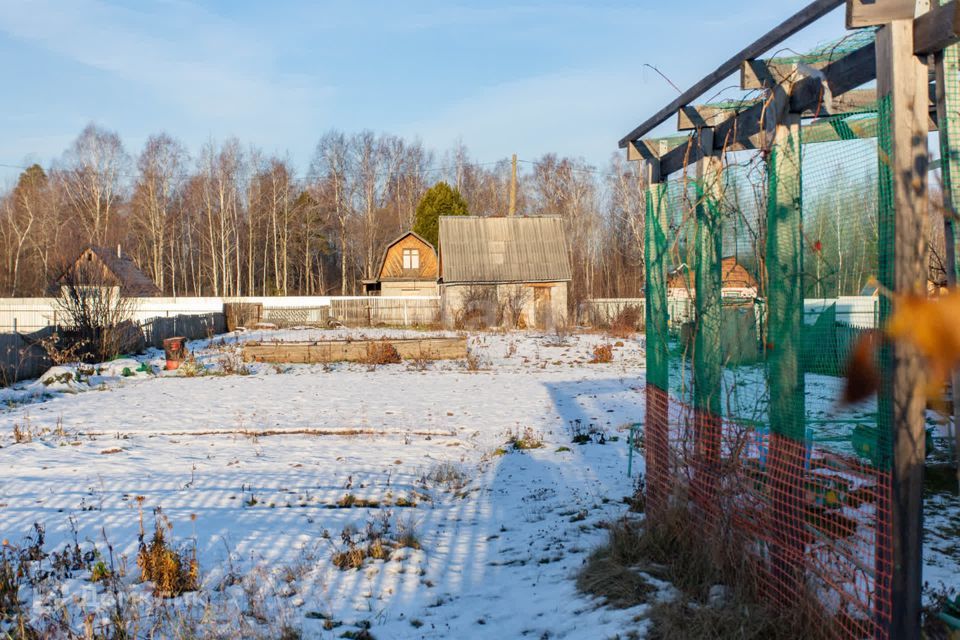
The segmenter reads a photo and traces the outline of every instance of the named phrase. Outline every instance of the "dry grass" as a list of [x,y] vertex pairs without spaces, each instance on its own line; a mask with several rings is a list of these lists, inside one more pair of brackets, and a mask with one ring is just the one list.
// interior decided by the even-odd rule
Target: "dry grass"
[[475,351],[468,351],[465,361],[466,369],[471,372],[475,372],[483,370],[489,369],[490,365],[490,360]]
[[577,578],[577,586],[579,590],[602,598],[605,605],[620,608],[625,608],[648,602],[655,589],[640,574],[635,566],[640,560],[638,540],[641,534],[638,526],[626,520],[622,520],[610,526],[607,544],[595,550],[589,557]]
[[441,485],[453,490],[458,490],[462,488],[467,484],[468,480],[467,476],[458,465],[448,462],[443,462],[433,466],[425,477],[424,480],[437,485]]
[[224,375],[250,375],[252,372],[250,368],[244,361],[240,350],[236,345],[232,345],[230,348],[226,348],[221,356],[217,360],[220,370]]
[[415,549],[421,548],[415,525],[412,519],[397,521],[395,528],[389,515],[385,513],[369,521],[364,532],[360,533],[351,526],[345,527],[340,535],[341,547],[332,554],[331,563],[342,571],[350,569],[358,570],[362,568],[367,559],[378,560],[387,560],[395,550],[405,547]]
[[611,606],[626,607],[651,601],[654,588],[644,579],[643,574],[670,583],[680,592],[676,598],[653,602],[648,614],[651,626],[647,637],[654,639],[691,638],[753,640],[813,639],[830,637],[835,629],[825,628],[816,612],[820,607],[813,594],[789,607],[772,607],[760,592],[759,576],[743,542],[716,530],[705,533],[704,525],[683,508],[672,508],[659,516],[655,524],[645,526],[627,519],[610,525],[608,543],[592,554],[578,576],[578,588],[602,598]]
[[389,364],[396,364],[401,362],[401,358],[395,346],[387,340],[381,340],[380,341],[372,342],[368,345],[367,350],[366,364],[373,366]]
[[613,347],[609,344],[600,344],[595,347],[593,351],[593,355],[590,363],[596,364],[599,363],[608,363],[613,361]]
[[32,442],[32,434],[29,428],[29,425],[22,426],[18,423],[14,423],[12,431],[14,442],[20,444]]
[[542,434],[527,426],[522,432],[518,430],[509,434],[507,444],[515,450],[524,450],[537,449],[543,447],[543,439]]
[[626,306],[612,319],[608,333],[611,337],[623,339],[630,338],[635,335],[642,323],[643,317],[639,306]]
[[173,528],[163,515],[157,512],[153,538],[149,543],[145,543],[141,524],[141,537],[140,546],[137,556],[137,565],[141,571],[141,580],[153,582],[156,595],[163,597],[176,597],[186,592],[195,591],[199,588],[199,566],[196,556],[196,548],[192,547],[190,551],[178,551],[170,547],[166,539],[166,532]]

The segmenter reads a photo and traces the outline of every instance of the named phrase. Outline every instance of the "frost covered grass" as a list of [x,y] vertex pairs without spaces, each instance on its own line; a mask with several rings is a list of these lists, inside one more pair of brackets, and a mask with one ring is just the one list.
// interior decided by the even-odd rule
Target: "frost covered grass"
[[[637,574],[621,546],[591,578],[598,586],[578,589],[577,577],[595,548],[609,542],[627,508],[643,511],[626,472],[626,428],[644,416],[643,343],[596,334],[515,332],[471,334],[468,345],[477,362],[298,365],[241,362],[243,343],[248,340],[393,339],[426,334],[399,330],[312,330],[250,331],[191,343],[192,370],[165,372],[160,352],[79,371],[67,366],[44,378],[0,392],[8,407],[0,414],[0,554],[15,570],[0,569],[1,632],[17,633],[16,624],[46,634],[142,637],[305,638],[366,637],[378,638],[521,637],[582,638],[644,637],[651,632],[650,616],[693,617],[704,595],[670,598],[684,587],[649,564],[640,582],[621,590],[609,576]],[[949,582],[959,570],[950,495],[935,498],[943,530],[929,535],[928,580]],[[153,515],[158,507],[165,518],[159,562],[178,569],[145,578],[137,560],[157,535]],[[610,346],[612,362],[589,363],[598,345]],[[185,588],[157,588],[164,579]],[[45,532],[38,545],[35,523]]]
[[[193,371],[164,372],[158,351],[120,366],[45,385],[39,381],[2,392],[16,398],[0,416],[0,535],[25,565],[14,591],[16,614],[4,619],[2,633],[21,623],[39,633],[135,637],[436,638],[459,637],[610,637],[636,627],[637,610],[614,611],[578,593],[572,575],[604,534],[601,524],[615,518],[632,483],[625,475],[626,450],[607,439],[569,450],[574,419],[610,437],[642,411],[642,346],[628,340],[613,364],[585,366],[601,337],[523,333],[473,335],[468,344],[482,366],[457,361],[387,364],[279,365],[237,362],[244,340],[266,340],[271,332],[253,332],[191,343]],[[369,339],[402,337],[410,332],[274,331],[288,341],[361,335]],[[542,445],[494,455],[509,437]],[[54,557],[71,559],[72,568],[53,571]],[[42,545],[32,543],[35,522],[45,529]],[[158,530],[152,515],[158,507],[164,517]],[[13,425],[30,438],[14,439]]]

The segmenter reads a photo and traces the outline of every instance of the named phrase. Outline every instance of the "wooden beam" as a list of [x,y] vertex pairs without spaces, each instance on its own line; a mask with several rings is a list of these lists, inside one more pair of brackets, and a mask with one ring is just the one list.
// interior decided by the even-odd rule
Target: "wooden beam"
[[[761,103],[761,99],[741,101],[737,103],[721,104],[689,105],[681,108],[678,113],[678,131],[691,130],[703,127],[713,127]],[[812,118],[858,112],[872,109],[876,104],[876,92],[872,89],[861,89],[848,92],[833,98],[830,104],[820,104],[803,112],[802,117]]]
[[689,135],[681,135],[662,138],[648,139],[639,140],[630,142],[627,147],[628,155],[628,161],[645,161],[657,160],[674,148],[680,146],[687,144],[689,140]]
[[896,20],[915,18],[916,0],[847,0],[846,7],[846,28],[850,29],[883,25]]
[[854,73],[858,78],[867,77],[855,87],[875,78],[875,44],[871,41],[839,58],[822,60],[822,56],[811,57],[809,61],[802,58],[784,61],[775,58],[770,60],[752,59],[744,61],[741,66],[741,89],[750,90],[769,88],[784,82],[794,81],[799,78],[802,71],[819,70],[826,76],[828,84],[849,84],[845,77]]
[[922,56],[936,54],[951,45],[960,42],[960,8],[958,1],[954,0],[944,5],[936,6],[914,20],[913,37],[914,54]]
[[[715,149],[729,151],[767,148],[771,139],[772,131],[776,124],[768,104],[759,102],[714,127],[714,139]],[[872,44],[833,62],[822,70],[833,95],[841,95],[872,79],[875,74],[875,49]],[[775,87],[772,93],[778,101],[786,97],[789,101],[789,105],[783,105],[783,109],[797,114],[816,107],[822,102],[822,79],[817,77],[806,77],[796,82],[788,81]],[[662,175],[666,176],[701,158],[695,146],[689,144],[672,149],[660,157]],[[869,56],[859,53],[869,48]]]
[[[898,20],[880,29],[877,35],[877,93],[887,106],[879,144],[879,200],[880,282],[895,297],[881,296],[880,319],[882,324],[890,317],[896,296],[926,296],[928,256],[926,242],[929,219],[927,125],[928,67],[914,55],[914,20]],[[893,440],[889,450],[881,451],[892,473],[892,494],[888,505],[878,502],[878,514],[891,514],[887,524],[878,526],[878,567],[890,567],[889,593],[877,592],[878,619],[890,621],[885,636],[905,640],[920,639],[922,570],[923,492],[925,445],[925,366],[915,346],[904,341],[896,341],[881,350],[881,386],[878,396],[878,425],[882,442]],[[877,579],[877,590],[882,590],[888,579]],[[891,557],[882,557],[886,550],[892,550]],[[892,540],[884,539],[892,532]]]
[[704,93],[737,71],[744,60],[756,58],[843,4],[844,0],[815,0],[815,1],[733,56],[684,92],[676,99],[622,138],[619,142],[619,148],[626,148],[628,142],[640,139],[656,127],[670,118],[681,107],[692,102]]
[[[732,118],[763,102],[759,99],[721,104],[691,105],[679,109],[677,130],[686,131],[706,127],[715,127]],[[875,89],[858,89],[834,97],[830,105],[822,104],[804,111],[802,117],[808,119],[823,118],[836,115],[853,114],[875,110],[877,105],[877,97]],[[931,122],[931,130],[937,130],[937,82],[929,84]],[[822,129],[830,123],[812,123],[804,127],[804,143],[820,141],[817,133],[813,137],[818,139],[810,139],[813,129]],[[875,120],[869,133],[856,137],[876,137]],[[741,146],[736,142],[730,150],[740,150]],[[753,144],[743,148],[754,148]]]

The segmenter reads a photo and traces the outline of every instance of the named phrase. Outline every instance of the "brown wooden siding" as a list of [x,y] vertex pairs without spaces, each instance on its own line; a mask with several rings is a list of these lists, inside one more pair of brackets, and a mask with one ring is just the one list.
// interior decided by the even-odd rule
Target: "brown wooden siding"
[[[437,281],[438,276],[438,263],[436,254],[431,246],[413,234],[408,234],[389,246],[379,274],[380,281],[394,279],[425,280]],[[403,249],[419,249],[420,268],[415,270],[403,270]]]

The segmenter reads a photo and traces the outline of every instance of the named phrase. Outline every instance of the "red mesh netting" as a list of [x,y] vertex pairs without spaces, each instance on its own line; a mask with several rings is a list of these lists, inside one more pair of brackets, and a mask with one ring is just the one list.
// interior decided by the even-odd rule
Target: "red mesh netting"
[[647,500],[649,517],[654,518],[679,496],[688,496],[690,508],[703,517],[705,535],[709,535],[710,527],[727,527],[744,540],[754,559],[761,579],[760,592],[779,605],[795,604],[812,593],[820,605],[815,611],[836,638],[886,638],[891,609],[892,544],[891,539],[891,474],[818,447],[816,443],[806,443],[704,414],[669,397],[666,391],[647,384],[644,441],[647,476]]

